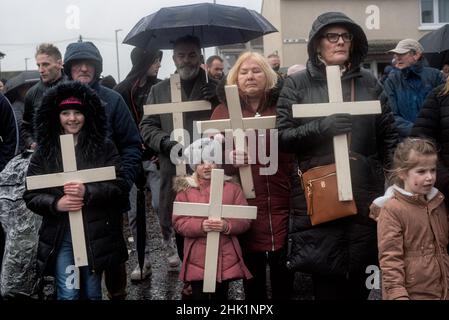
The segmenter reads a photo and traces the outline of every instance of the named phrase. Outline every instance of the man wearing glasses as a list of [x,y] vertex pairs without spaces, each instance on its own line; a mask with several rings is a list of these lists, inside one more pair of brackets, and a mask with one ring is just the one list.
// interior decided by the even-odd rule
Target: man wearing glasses
[[401,139],[409,136],[414,123],[428,94],[431,90],[444,82],[444,77],[439,70],[424,66],[423,47],[419,42],[413,39],[405,39],[400,41],[394,49],[390,50],[396,62],[395,68],[399,69],[395,72],[391,72],[389,76],[384,83],[384,90],[388,97],[395,119],[397,129]]

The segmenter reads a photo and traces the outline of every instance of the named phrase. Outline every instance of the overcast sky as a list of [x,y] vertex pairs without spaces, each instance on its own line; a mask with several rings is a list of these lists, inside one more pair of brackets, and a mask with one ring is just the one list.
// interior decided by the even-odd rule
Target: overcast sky
[[[7,71],[24,70],[26,57],[29,70],[36,69],[34,57],[35,49],[38,44],[44,42],[49,42],[58,46],[64,56],[67,44],[77,41],[80,34],[87,41],[92,41],[99,49],[103,57],[103,75],[113,75],[117,81],[116,47],[115,42],[115,30],[123,29],[117,33],[119,42],[120,77],[122,81],[132,67],[129,56],[132,46],[121,43],[126,35],[137,22],[143,17],[153,13],[162,7],[183,5],[195,3],[214,2],[210,0],[199,1],[191,0],[49,0],[1,0],[0,11],[0,52],[7,54],[1,62],[1,71]],[[261,0],[216,0],[218,4],[242,6],[255,10],[261,12]],[[159,75],[162,78],[166,77],[175,70],[171,57],[171,51],[165,51]],[[213,54],[213,49],[206,49],[206,56]]]

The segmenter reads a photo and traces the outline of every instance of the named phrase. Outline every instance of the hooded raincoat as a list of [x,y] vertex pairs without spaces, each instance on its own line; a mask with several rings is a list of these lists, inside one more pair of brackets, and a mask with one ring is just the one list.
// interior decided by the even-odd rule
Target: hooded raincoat
[[[299,187],[298,178],[293,180],[293,197],[290,219],[288,267],[294,270],[321,275],[333,275],[347,277],[352,274],[363,274],[368,265],[377,264],[376,224],[368,217],[370,203],[384,191],[384,177],[383,168],[388,168],[397,140],[397,135],[394,125],[394,119],[386,99],[381,99],[382,113],[378,115],[353,116],[350,144],[350,163],[353,192],[358,211],[357,215],[340,219],[312,227],[308,216],[304,191]],[[277,126],[279,130],[279,148],[296,154],[299,169],[304,172],[313,167],[334,163],[333,138],[324,136],[320,130],[321,118],[292,118],[292,104],[321,103],[329,102],[325,66],[318,56],[316,48],[322,31],[329,26],[336,25],[345,27],[354,35],[349,59],[342,70],[342,79],[343,101],[351,101],[351,88],[353,83],[355,101],[378,100],[382,92],[381,86],[369,71],[362,69],[360,65],[368,51],[368,42],[363,30],[347,16],[338,12],[329,12],[319,16],[314,22],[309,36],[307,69],[294,74],[286,79],[278,101],[277,112]]]

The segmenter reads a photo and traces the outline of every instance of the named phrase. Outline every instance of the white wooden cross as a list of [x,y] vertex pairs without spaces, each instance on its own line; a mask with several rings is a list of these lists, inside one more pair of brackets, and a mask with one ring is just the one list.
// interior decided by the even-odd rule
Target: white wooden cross
[[[226,96],[230,119],[205,121],[197,122],[198,129],[202,134],[208,130],[216,130],[220,132],[231,129],[234,136],[235,149],[238,151],[247,151],[247,147],[246,140],[244,136],[244,131],[251,129],[270,129],[275,128],[276,116],[255,117],[249,118],[243,118],[237,85],[225,86]],[[251,167],[249,166],[239,167],[239,172],[243,190],[246,198],[251,199],[256,197],[255,193]]]
[[[211,183],[209,203],[200,203],[174,202],[173,207],[173,214],[178,215],[189,216],[208,217],[209,219],[220,220],[225,218],[256,219],[257,213],[257,206],[225,205],[222,204],[223,195],[224,169],[212,169]],[[203,292],[215,292],[217,265],[219,246],[220,232],[211,231],[207,233],[205,264]]]
[[[185,142],[183,119],[183,112],[189,112],[211,110],[211,103],[205,100],[182,102],[181,83],[179,74],[172,74],[170,78],[171,99],[172,103],[144,105],[144,115],[166,114],[171,112],[173,119],[173,132],[174,140],[184,146],[186,145]],[[186,170],[185,163],[176,164],[176,175],[186,175]]]
[[[299,104],[292,106],[293,113],[293,117],[299,118],[312,117],[323,117],[338,113],[347,113],[353,115],[361,115],[380,114],[381,110],[380,101],[343,102],[340,70],[339,66],[326,66],[329,103]],[[334,154],[336,166],[337,182],[339,201],[349,201],[353,199],[352,187],[350,171],[349,152],[347,134],[334,136],[333,140],[334,146]]]
[[[31,176],[26,178],[27,189],[30,190],[63,186],[65,183],[75,181],[85,183],[97,182],[116,179],[115,166],[81,170],[77,170],[75,152],[74,139],[72,134],[68,134],[60,136],[63,165],[64,172],[51,174]],[[88,262],[83,221],[82,210],[74,212],[69,212],[70,226],[75,266],[78,267],[87,266]]]

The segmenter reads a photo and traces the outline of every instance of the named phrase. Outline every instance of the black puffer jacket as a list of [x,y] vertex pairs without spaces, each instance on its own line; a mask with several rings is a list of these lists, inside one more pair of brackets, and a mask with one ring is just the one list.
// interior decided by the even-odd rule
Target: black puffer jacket
[[[296,195],[292,203],[291,223],[289,233],[289,258],[288,267],[305,272],[332,275],[345,275],[363,270],[366,266],[377,262],[376,226],[368,217],[370,202],[383,193],[384,181],[383,167],[388,167],[397,139],[393,117],[385,99],[382,99],[382,115],[352,116],[351,153],[351,173],[354,196],[358,210],[357,215],[312,227],[307,213],[304,193],[297,183],[298,179],[294,177],[294,191]],[[347,70],[342,77],[343,101],[351,101],[351,81],[355,86],[355,101],[377,100],[383,91],[378,82],[368,71],[361,69],[359,65],[367,53],[367,41],[362,29],[346,16],[340,13],[331,12],[321,15],[315,22],[310,33],[309,58],[306,69],[287,78],[280,96],[277,109],[277,124],[279,131],[279,141],[281,149],[296,153],[299,168],[304,172],[310,168],[334,162],[333,147],[333,139],[323,136],[320,130],[320,118],[296,119],[292,118],[292,104],[319,103],[328,102],[328,92],[324,64],[316,57],[315,44],[322,29],[333,24],[343,25],[355,35],[352,44],[353,48]]]
[[[79,135],[76,147],[77,170],[100,167],[116,166],[117,180],[85,184],[86,190],[84,201],[83,217],[89,265],[91,269],[99,272],[112,265],[123,263],[128,257],[126,246],[123,238],[121,224],[122,219],[121,208],[126,200],[126,184],[120,173],[120,158],[114,144],[106,138],[106,116],[100,100],[93,90],[77,82],[65,82],[47,91],[44,95],[42,103],[36,114],[36,128],[38,147],[33,155],[28,169],[27,176],[39,175],[59,172],[63,171],[59,140],[61,129],[59,118],[59,102],[71,96],[75,96],[84,102],[85,123]],[[40,275],[52,274],[54,269],[54,259],[62,241],[63,233],[69,222],[67,212],[57,212],[56,203],[63,195],[63,187],[56,187],[25,192],[24,197],[28,208],[43,217],[41,228],[39,232],[38,261]]]
[[430,138],[434,140],[437,143],[439,151],[439,162],[437,176],[436,187],[444,194],[447,204],[449,204],[449,94],[442,94],[442,93],[446,85],[441,85],[433,90],[428,96],[413,127],[411,136],[418,136]]

